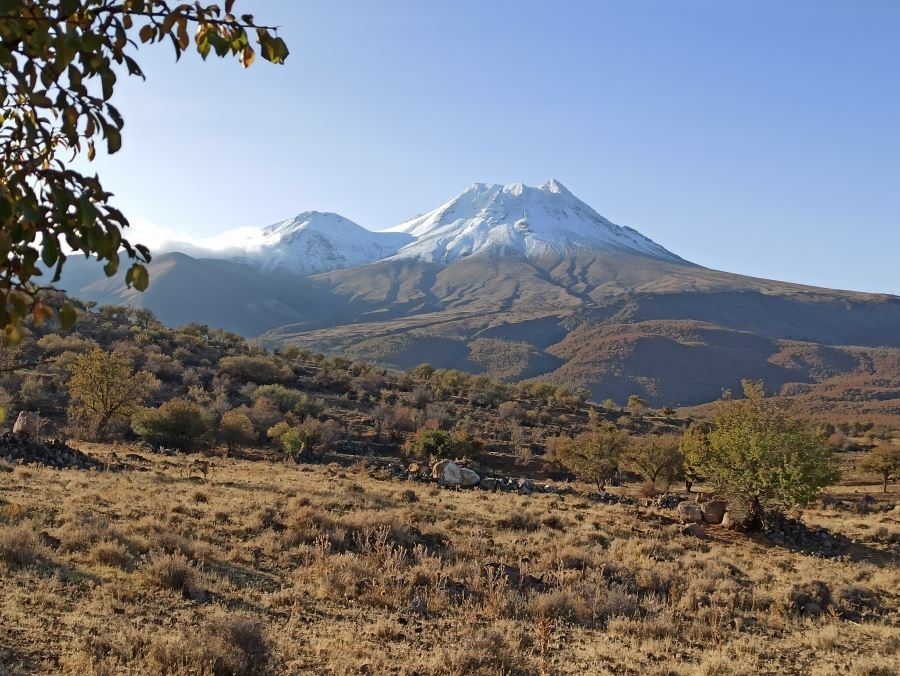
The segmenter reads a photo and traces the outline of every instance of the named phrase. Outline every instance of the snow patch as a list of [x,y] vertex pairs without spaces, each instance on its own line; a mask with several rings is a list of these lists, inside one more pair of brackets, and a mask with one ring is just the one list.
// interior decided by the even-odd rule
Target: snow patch
[[626,251],[665,260],[682,261],[679,257],[632,229],[613,224],[569,192],[559,181],[552,179],[538,188],[516,183],[505,185],[475,183],[455,198],[426,214],[409,220],[384,232],[406,233],[416,239],[398,251],[392,258],[417,258],[436,263],[447,263],[474,255],[515,255],[534,257],[552,253],[564,255],[581,249]]

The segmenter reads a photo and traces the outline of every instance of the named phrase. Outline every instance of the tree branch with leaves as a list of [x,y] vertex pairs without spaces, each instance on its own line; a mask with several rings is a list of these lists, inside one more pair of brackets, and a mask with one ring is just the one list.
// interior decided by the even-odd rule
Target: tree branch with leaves
[[[257,24],[252,14],[233,15],[234,0],[225,0],[223,7],[215,4],[175,3],[165,0],[0,0],[0,208],[0,330],[5,343],[21,341],[23,323],[29,316],[38,324],[57,316],[64,329],[73,325],[77,314],[70,305],[52,303],[45,292],[59,281],[67,256],[76,253],[96,257],[108,277],[117,274],[123,257],[132,262],[125,273],[125,285],[143,291],[150,284],[146,265],[152,258],[146,246],[129,241],[122,233],[130,223],[116,206],[96,175],[87,176],[71,168],[73,160],[82,155],[92,162],[101,143],[111,155],[121,150],[124,119],[112,102],[119,75],[145,77],[135,57],[141,43],[170,42],[178,59],[192,44],[201,57],[234,55],[245,68],[253,64],[257,49],[264,60],[281,65],[288,56],[288,48],[274,27]],[[41,283],[46,268],[53,272],[49,283]]]

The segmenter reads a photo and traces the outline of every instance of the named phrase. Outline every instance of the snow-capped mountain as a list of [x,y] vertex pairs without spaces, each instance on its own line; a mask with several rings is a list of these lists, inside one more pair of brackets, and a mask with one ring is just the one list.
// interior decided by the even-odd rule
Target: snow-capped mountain
[[505,185],[475,183],[457,197],[426,214],[409,220],[384,232],[409,234],[415,241],[403,247],[393,258],[416,258],[435,263],[448,263],[474,255],[515,255],[533,258],[548,254],[566,255],[580,249],[630,252],[670,261],[682,261],[679,257],[632,229],[613,224],[575,196],[556,180],[551,180],[538,188],[516,183]]
[[396,232],[372,232],[338,214],[309,211],[262,229],[259,237],[253,244],[253,249],[235,257],[247,262],[264,271],[278,271],[302,274],[313,274],[370,263],[387,257],[395,253],[404,245],[412,241],[412,235]]
[[683,263],[682,259],[633,229],[613,224],[575,196],[555,179],[539,187],[526,186],[521,183],[503,185],[476,183],[453,199],[430,212],[381,231],[369,230],[336,213],[309,211],[266,227],[243,227],[200,240],[186,241],[172,238],[156,248],[157,252],[182,252],[200,258],[230,259],[249,264],[260,271],[310,275],[355,267],[384,260],[419,260],[444,266],[471,256],[508,257],[533,260],[548,254],[565,256],[584,250],[600,253],[626,252],[665,261]]

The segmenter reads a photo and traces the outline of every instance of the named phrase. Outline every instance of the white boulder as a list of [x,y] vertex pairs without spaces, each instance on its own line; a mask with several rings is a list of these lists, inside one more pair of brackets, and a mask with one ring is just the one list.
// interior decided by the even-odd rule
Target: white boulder
[[436,480],[439,484],[451,487],[469,487],[477,485],[480,480],[479,475],[472,470],[460,466],[454,462],[449,460],[442,460],[434,464],[432,471],[432,478]]

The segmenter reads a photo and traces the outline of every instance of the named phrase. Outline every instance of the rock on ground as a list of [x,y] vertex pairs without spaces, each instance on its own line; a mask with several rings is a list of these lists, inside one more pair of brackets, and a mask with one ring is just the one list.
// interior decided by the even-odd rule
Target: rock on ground
[[687,523],[703,523],[703,515],[701,507],[699,504],[693,501],[684,501],[679,503],[676,508],[676,512],[681,521]]
[[727,504],[724,500],[712,500],[702,504],[701,509],[703,521],[710,524],[718,524],[722,522],[726,510]]
[[698,523],[689,523],[682,528],[681,533],[684,535],[696,537],[701,539],[706,538],[706,534],[702,526]]
[[21,411],[18,416],[14,424],[13,433],[18,436],[23,436],[32,438],[36,438],[39,433],[41,425],[41,419],[39,414],[35,412],[25,411]]
[[432,472],[432,478],[436,479],[439,484],[452,487],[469,487],[477,485],[481,479],[475,471],[459,466],[454,461],[444,460],[435,463]]

